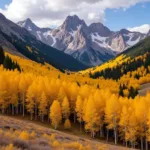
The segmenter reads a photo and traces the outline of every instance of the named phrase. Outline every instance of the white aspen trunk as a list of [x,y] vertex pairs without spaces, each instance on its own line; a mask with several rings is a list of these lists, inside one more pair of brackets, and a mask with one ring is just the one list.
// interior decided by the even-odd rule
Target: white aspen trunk
[[148,150],[148,142],[146,137],[145,140],[145,149]]
[[100,130],[100,136],[102,139],[103,135],[103,127],[101,125]]
[[25,117],[25,98],[24,97],[25,97],[23,92],[23,118]]
[[74,111],[74,125],[76,122],[76,113]]
[[31,122],[33,119],[33,113],[31,113]]
[[42,113],[42,122],[44,122],[44,115]]
[[128,141],[126,141],[126,147],[128,147]]
[[143,138],[141,136],[141,150],[143,150]]
[[115,140],[115,144],[117,144],[117,132],[116,128],[114,128],[114,132]]
[[18,103],[16,109],[16,113],[18,116]]
[[2,109],[2,114],[6,113],[5,112],[5,109],[3,107]]
[[14,115],[14,105],[12,103],[12,115]]
[[82,122],[80,122],[80,132],[82,132]]
[[37,103],[35,106],[35,120],[37,120]]
[[109,136],[109,130],[107,128],[107,135],[106,142],[108,142]]

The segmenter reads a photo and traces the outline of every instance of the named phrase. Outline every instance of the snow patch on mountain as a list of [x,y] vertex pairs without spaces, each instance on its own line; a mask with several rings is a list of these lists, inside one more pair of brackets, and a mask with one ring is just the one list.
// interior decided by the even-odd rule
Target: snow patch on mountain
[[41,36],[41,32],[39,31],[35,32],[37,33],[39,39],[42,40]]
[[127,41],[127,44],[130,46],[132,46],[136,44],[140,41],[140,37],[136,38],[138,39],[132,41],[131,38]]

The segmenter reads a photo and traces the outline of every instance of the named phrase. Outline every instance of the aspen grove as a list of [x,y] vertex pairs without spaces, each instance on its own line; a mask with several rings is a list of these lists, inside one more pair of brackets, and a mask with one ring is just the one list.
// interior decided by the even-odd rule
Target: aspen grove
[[75,82],[63,81],[61,79],[57,79],[49,78],[45,76],[37,76],[31,73],[21,73],[16,70],[12,71],[6,70],[1,67],[0,70],[0,110],[2,114],[22,115],[23,118],[26,115],[30,115],[31,120],[41,120],[41,122],[49,122],[53,125],[55,129],[59,129],[59,124],[64,124],[64,128],[71,128],[71,123],[77,123],[77,120],[80,125],[80,131],[84,131],[88,134],[89,132],[92,138],[99,137],[104,137],[108,142],[110,138],[114,138],[114,143],[116,144],[122,141],[124,145],[129,146],[136,147],[137,142],[141,144],[141,148],[145,145],[148,150],[148,144],[150,140],[150,94],[148,94],[144,97],[137,96],[133,99],[119,96],[119,94],[113,92],[108,89],[100,89],[96,87],[85,84],[83,85],[79,85]]

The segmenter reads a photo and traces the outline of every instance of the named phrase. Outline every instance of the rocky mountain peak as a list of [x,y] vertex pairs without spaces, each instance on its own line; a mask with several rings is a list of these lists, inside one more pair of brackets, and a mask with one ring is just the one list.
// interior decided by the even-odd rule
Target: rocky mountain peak
[[130,31],[126,29],[122,29],[118,32],[122,34],[126,34],[130,33]]
[[72,16],[68,16],[61,27],[60,28],[66,31],[71,32],[69,31],[74,31],[78,29],[78,27],[83,26],[87,27],[86,22],[85,24],[84,20],[82,20],[76,15]]
[[17,24],[21,27],[25,28],[29,31],[33,31],[32,30],[34,31],[40,29],[40,28],[35,25],[30,18],[27,18],[26,20],[18,22]]
[[28,25],[33,24],[32,20],[29,18],[28,18],[25,20],[26,24],[30,24]]
[[107,37],[111,35],[112,33],[112,31],[111,31],[101,23],[99,22],[97,23],[92,23],[89,27],[90,32],[93,33],[97,33],[102,36],[105,37]]

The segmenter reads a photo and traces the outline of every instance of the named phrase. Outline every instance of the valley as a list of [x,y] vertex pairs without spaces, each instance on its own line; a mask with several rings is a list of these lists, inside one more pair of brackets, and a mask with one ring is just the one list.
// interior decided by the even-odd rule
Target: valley
[[109,29],[101,23],[93,23],[88,25],[76,15],[68,16],[62,25],[55,29],[38,27],[29,19],[15,23],[6,18],[3,14],[0,14],[0,149],[5,150],[46,150],[51,149],[70,150],[111,150],[134,149],[148,150],[150,146],[150,73],[150,40],[149,33],[146,34],[138,32],[134,32],[124,29],[114,32]]

